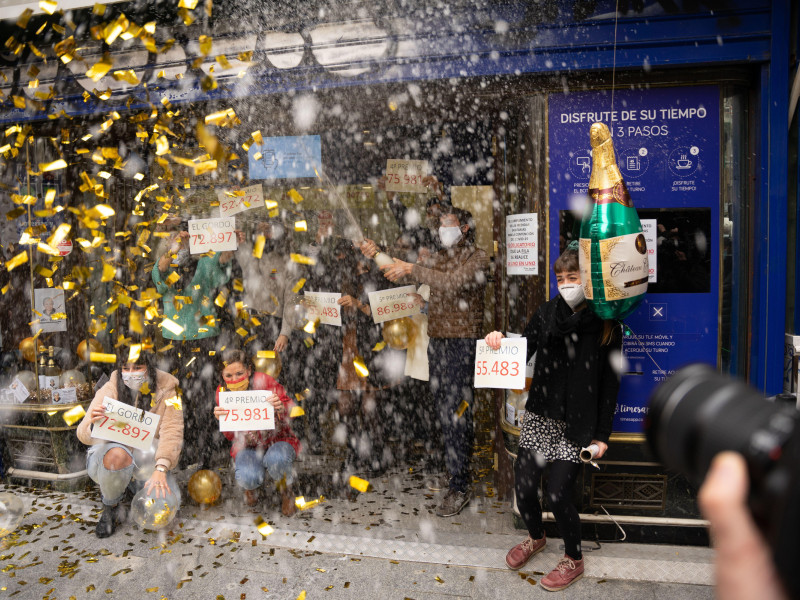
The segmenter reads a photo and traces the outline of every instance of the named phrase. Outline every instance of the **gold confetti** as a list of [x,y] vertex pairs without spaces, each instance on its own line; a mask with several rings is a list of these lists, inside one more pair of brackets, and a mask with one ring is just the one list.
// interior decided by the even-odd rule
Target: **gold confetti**
[[181,396],[177,395],[165,400],[167,406],[172,406],[176,410],[182,411],[182,401]]
[[101,79],[110,71],[113,66],[113,62],[109,53],[105,53],[103,58],[95,64],[85,73],[86,77],[97,83]]
[[311,266],[316,265],[316,261],[313,257],[309,257],[304,255],[295,253],[291,253],[290,258],[292,261],[297,263]]
[[119,70],[112,73],[113,78],[118,81],[124,81],[132,85],[138,85],[140,82],[134,71],[131,69],[126,70]]
[[456,412],[457,418],[461,418],[469,406],[468,402],[464,399],[459,406]]
[[95,352],[90,352],[90,362],[115,363],[116,361],[116,355],[114,354]]
[[149,588],[146,588],[146,592],[150,593],[153,592],[158,592],[159,588],[160,587],[153,587]]
[[370,490],[371,485],[368,481],[360,478],[352,474],[349,479],[349,485],[360,492],[365,493]]
[[296,600],[306,600],[306,592],[304,589],[297,598]]
[[364,359],[360,356],[356,356],[353,360],[353,364],[355,369],[358,376],[365,378],[369,376],[369,371],[364,361]]
[[57,160],[49,163],[39,163],[39,169],[43,172],[48,172],[63,169],[67,167],[66,161],[62,159]]
[[101,278],[101,282],[108,282],[113,280],[116,274],[116,270],[114,266],[107,263],[103,263],[103,272]]
[[57,2],[50,0],[39,0],[39,6],[41,10],[50,15],[54,14],[57,8]]
[[180,275],[176,272],[172,272],[165,280],[168,286],[172,286],[175,283],[180,279]]
[[73,408],[69,410],[64,412],[63,417],[68,426],[72,426],[75,423],[83,418],[86,413],[84,409],[81,405],[78,405]]
[[257,353],[257,357],[260,358],[266,358],[273,359],[277,356],[276,355],[275,351],[258,351]]
[[376,344],[372,349],[373,352],[378,352],[384,349],[386,345],[385,341],[381,341]]
[[295,231],[302,232],[308,231],[307,230],[307,221],[305,220],[298,220],[300,221],[296,221],[294,225]]
[[223,127],[238,124],[238,118],[232,108],[228,108],[205,116],[204,120],[206,124],[211,124]]
[[176,336],[180,336],[183,332],[184,328],[170,319],[168,318],[164,318],[161,323],[162,328],[166,329]]
[[16,24],[19,27],[23,29],[27,28],[29,20],[33,13],[33,10],[27,7],[18,18]]
[[197,6],[198,0],[179,0],[179,2],[178,6],[181,8],[185,8],[190,10],[194,10]]
[[298,280],[298,281],[292,289],[292,292],[296,294],[302,289],[306,282],[306,278],[302,278]]
[[316,330],[316,322],[312,320],[309,320],[303,328],[303,332],[304,331],[310,335],[314,334]]
[[435,578],[435,580],[439,583],[444,583],[444,581],[437,575]]
[[22,251],[9,260],[5,262],[6,268],[9,272],[15,268],[24,264],[28,261],[28,255],[27,251]]
[[255,519],[255,524],[258,531],[261,535],[265,538],[274,533],[274,528],[268,523],[260,516]]
[[266,238],[263,234],[259,234],[256,238],[253,248],[252,254],[256,259],[261,259],[263,255],[263,250],[266,242]]
[[293,406],[290,412],[290,418],[296,418],[304,415],[305,414],[304,409],[298,406]]
[[[324,496],[322,496],[318,499],[307,501],[305,500],[304,496],[299,496],[295,498],[295,506],[301,510],[305,510],[313,507],[319,504],[324,501]],[[316,538],[313,536],[306,542],[310,543]]]
[[133,363],[137,362],[140,356],[141,351],[142,347],[142,344],[132,344],[129,349],[129,353],[128,360],[129,363]]
[[294,203],[297,204],[301,203],[303,200],[303,198],[298,191],[293,188],[288,191],[288,194]]

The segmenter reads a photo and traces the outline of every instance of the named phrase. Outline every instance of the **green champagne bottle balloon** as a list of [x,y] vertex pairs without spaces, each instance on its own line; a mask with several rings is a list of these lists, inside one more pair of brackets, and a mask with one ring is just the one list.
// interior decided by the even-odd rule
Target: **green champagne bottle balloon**
[[601,319],[621,319],[632,313],[642,301],[648,285],[649,268],[646,242],[640,221],[616,161],[611,133],[604,123],[593,123],[590,132],[593,160],[592,170],[589,185],[590,205],[581,224],[579,258],[582,281],[589,306]]

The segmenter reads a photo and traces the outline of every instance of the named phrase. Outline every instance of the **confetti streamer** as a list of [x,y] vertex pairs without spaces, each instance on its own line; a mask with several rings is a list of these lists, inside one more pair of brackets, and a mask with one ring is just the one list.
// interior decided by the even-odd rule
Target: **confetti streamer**
[[365,378],[369,376],[369,371],[365,363],[363,358],[360,356],[356,356],[353,360],[353,364],[357,374],[360,378]]
[[170,319],[168,318],[164,318],[161,323],[162,328],[165,328],[169,331],[175,336],[179,336],[184,332],[184,328]]
[[268,523],[260,516],[255,519],[255,524],[258,531],[261,535],[265,538],[274,533],[274,528]]
[[256,238],[253,248],[252,254],[256,259],[261,259],[263,254],[263,250],[266,242],[266,238],[263,234],[259,234]]
[[64,412],[63,417],[64,421],[70,426],[75,425],[73,424],[82,419],[86,413],[81,405],[78,405],[73,408],[69,410]]
[[457,418],[461,418],[469,406],[468,402],[464,400],[465,401],[462,401],[458,408],[456,412]]
[[356,475],[351,475],[349,479],[349,485],[360,492],[365,493],[371,489],[371,485],[368,481],[355,476]]

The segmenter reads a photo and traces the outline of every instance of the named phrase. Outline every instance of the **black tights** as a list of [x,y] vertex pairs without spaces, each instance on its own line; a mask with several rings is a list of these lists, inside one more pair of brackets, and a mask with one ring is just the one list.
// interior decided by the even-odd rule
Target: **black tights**
[[[547,502],[553,513],[564,541],[566,554],[577,561],[582,558],[580,529],[580,519],[571,497],[571,489],[579,471],[580,464],[562,460],[550,462],[546,491]],[[541,539],[544,535],[541,506],[538,493],[540,481],[546,465],[543,457],[530,449],[520,448],[515,467],[515,487],[517,504],[523,520],[532,539]]]

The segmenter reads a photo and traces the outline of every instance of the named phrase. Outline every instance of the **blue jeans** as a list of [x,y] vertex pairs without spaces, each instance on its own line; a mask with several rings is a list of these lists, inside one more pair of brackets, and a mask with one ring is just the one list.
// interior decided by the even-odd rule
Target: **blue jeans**
[[[442,431],[447,469],[451,477],[450,488],[462,492],[468,492],[470,484],[470,460],[474,436],[472,411],[473,397],[473,377],[476,343],[474,339],[458,338],[430,338],[428,350],[430,370],[430,384]],[[468,407],[459,418],[457,413],[460,406],[465,401]]]
[[294,480],[293,463],[297,453],[289,442],[279,441],[270,446],[266,452],[248,448],[240,450],[236,455],[234,472],[237,485],[245,490],[255,490],[263,484],[265,477],[265,469],[271,478],[277,482],[285,478],[285,484],[290,485]]
[[138,481],[132,477],[136,466],[132,459],[130,466],[117,470],[110,470],[104,466],[103,461],[107,452],[113,448],[121,448],[133,459],[131,452],[125,445],[109,442],[90,446],[87,455],[87,469],[89,477],[99,485],[102,497],[102,504],[110,506],[115,506],[120,502],[124,495],[126,488],[130,488],[134,494],[143,487],[145,481]]

